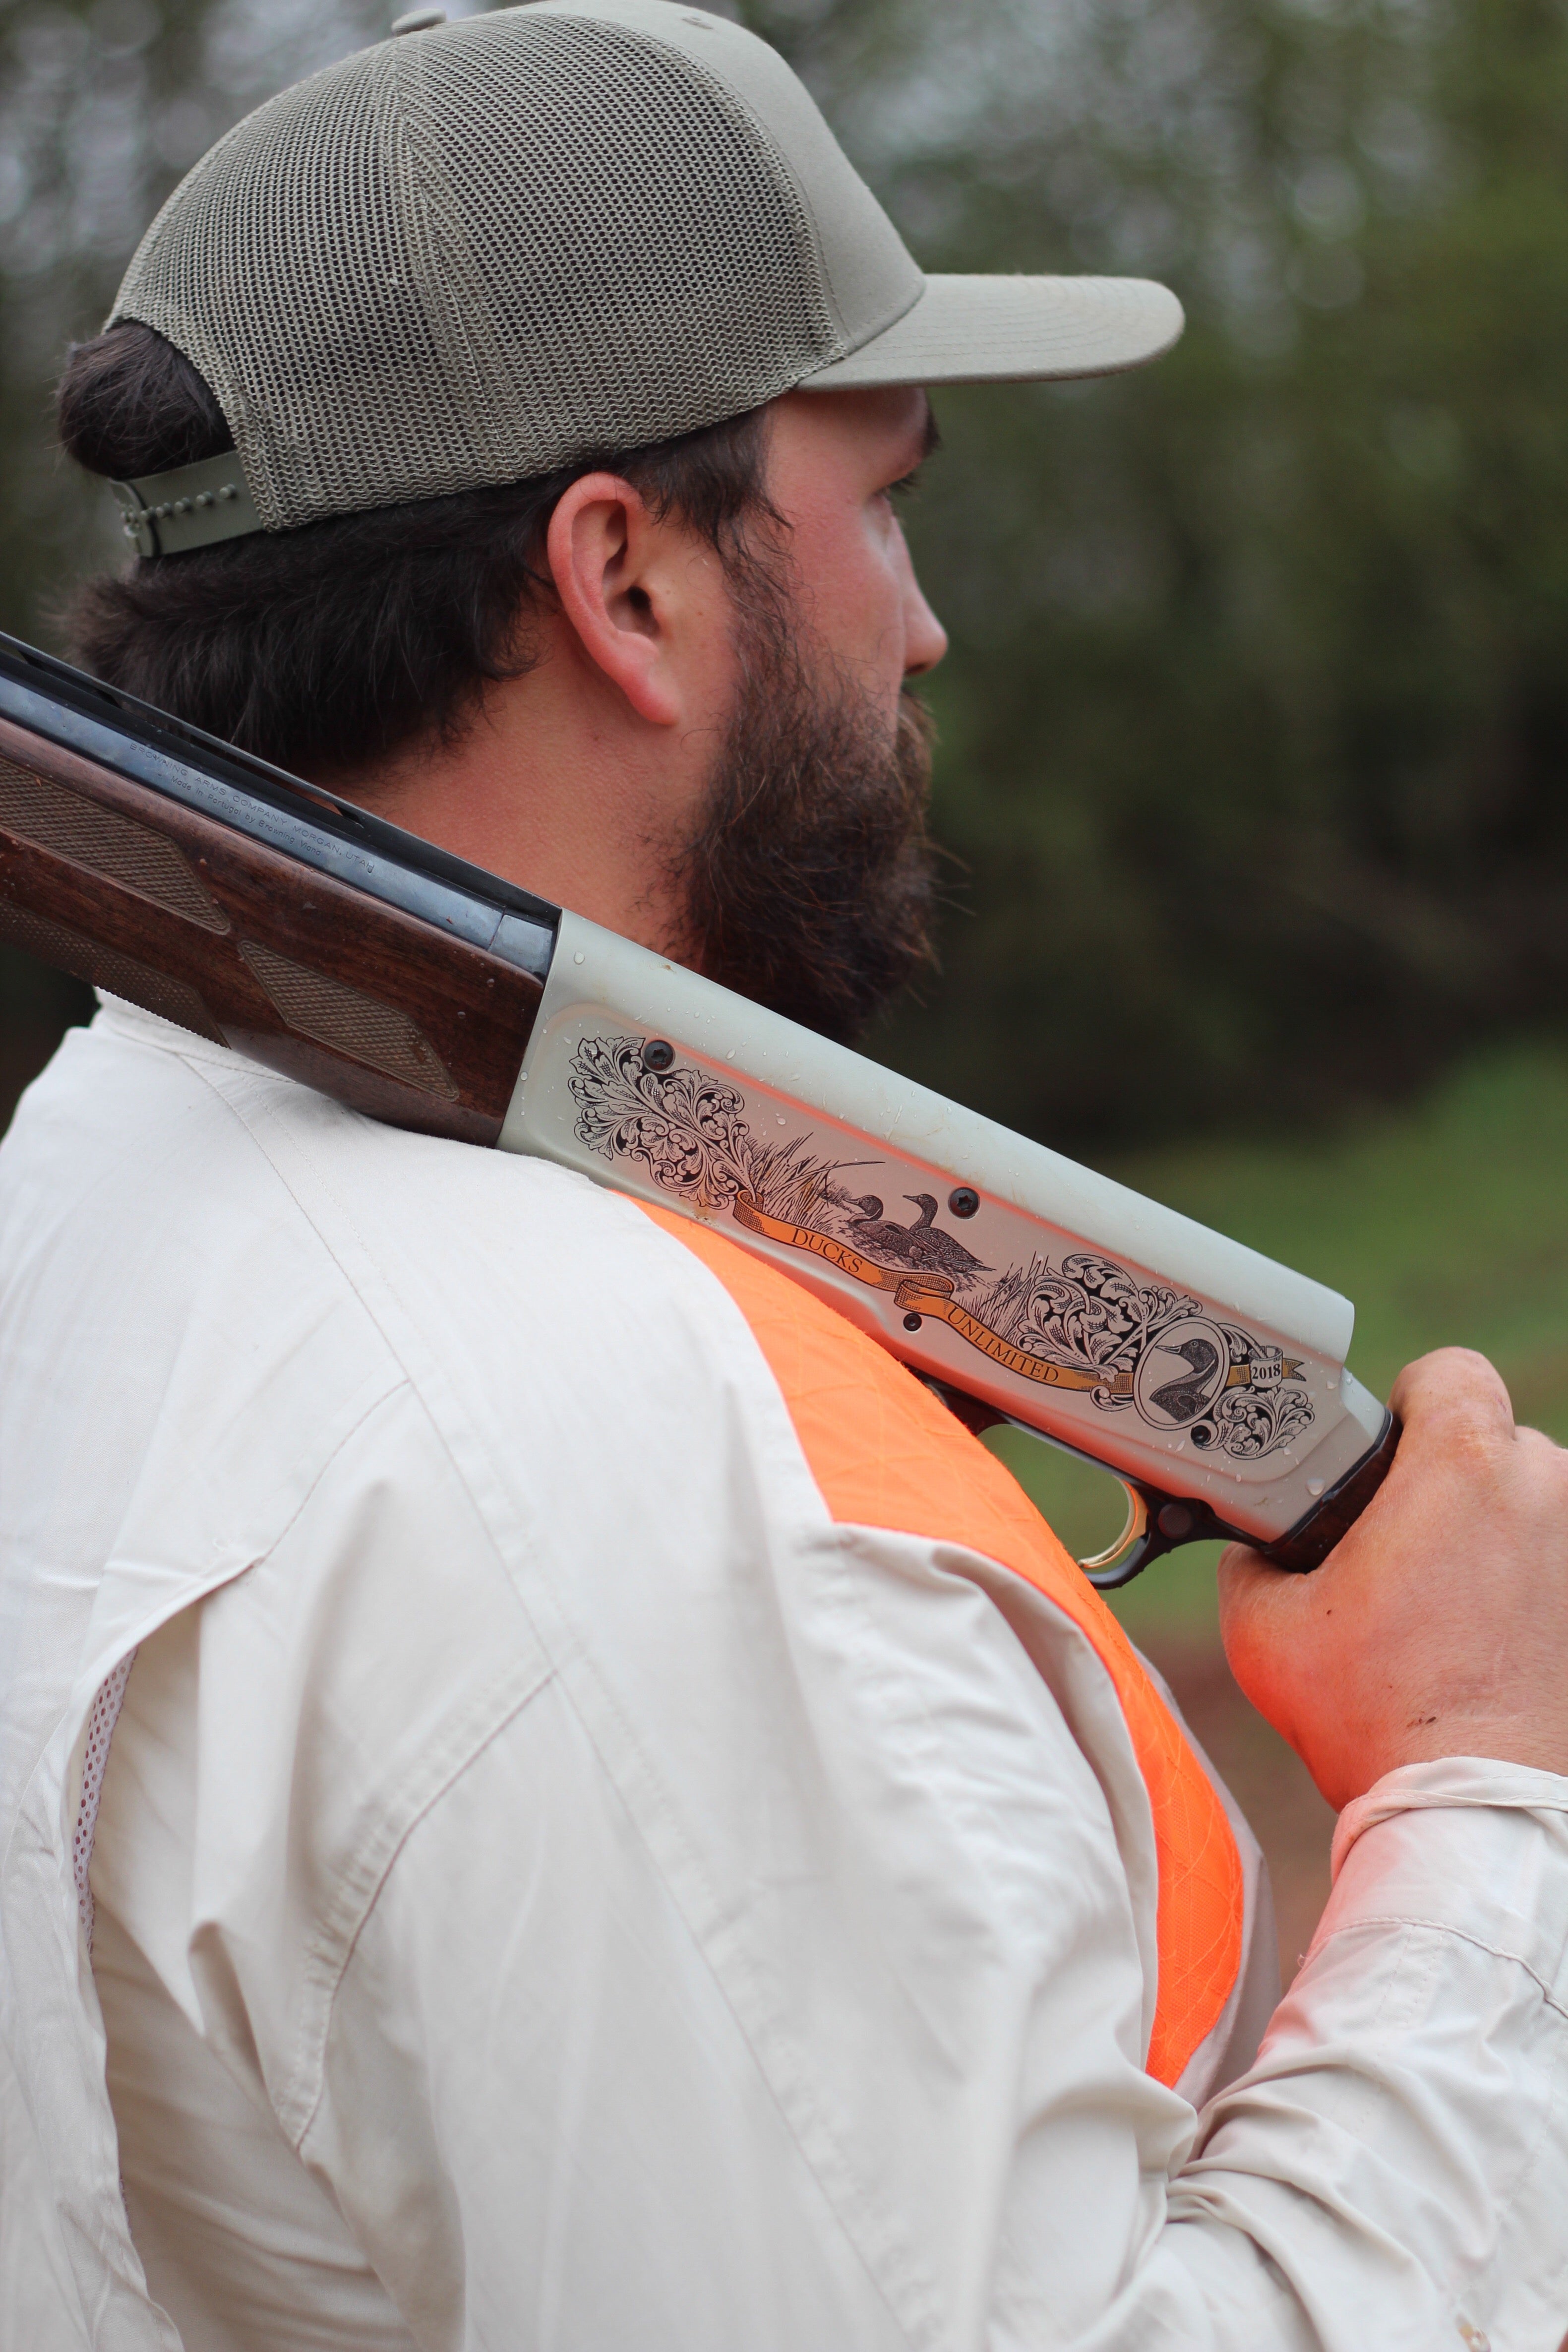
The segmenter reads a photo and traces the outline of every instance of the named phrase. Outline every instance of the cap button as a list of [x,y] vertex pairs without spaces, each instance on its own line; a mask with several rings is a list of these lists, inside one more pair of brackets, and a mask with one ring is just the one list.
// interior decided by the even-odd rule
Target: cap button
[[446,10],[439,7],[424,7],[412,10],[397,17],[391,25],[391,35],[396,37],[438,26],[447,21]]

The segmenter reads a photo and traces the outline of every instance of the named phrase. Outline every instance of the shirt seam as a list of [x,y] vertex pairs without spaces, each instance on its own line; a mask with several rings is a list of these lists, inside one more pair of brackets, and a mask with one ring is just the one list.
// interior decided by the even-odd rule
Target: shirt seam
[[[329,1974],[318,2043],[311,2055],[308,2082],[312,2094],[297,2129],[289,2134],[297,2154],[300,2154],[319,2115],[326,2091],[326,2052],[336,2006],[357,1948],[378,1906],[400,1858],[415,1829],[431,1815],[490,1746],[547,1689],[558,1681],[554,1668],[541,1662],[532,1681],[517,1693],[502,1713],[490,1718],[480,1735],[462,1744],[433,1790],[407,1814],[364,1892],[350,1930],[342,1937],[340,1953]],[[315,1937],[308,1948],[308,1959],[327,1958],[334,1938]],[[495,1685],[464,1711],[470,1718],[506,1685]]]
[[[131,1621],[140,1627],[120,1655],[128,1655],[181,1615],[235,1585],[269,1559],[295,1526],[329,1468],[374,1412],[410,1383],[401,1370],[380,1394],[372,1399],[324,1459],[290,1515],[264,1549],[211,1581],[201,1581],[172,1610],[147,1622]],[[11,1829],[0,1855],[0,1877],[5,1874],[26,1813],[28,1798],[37,1786],[59,1730],[63,1717],[55,1723],[19,1792]],[[72,1742],[72,1753],[82,1735],[92,1703],[91,1696]],[[62,1795],[68,1793],[70,1776],[68,1768],[62,1780]],[[66,1830],[65,1850],[68,1855],[71,1831]],[[118,1659],[106,1671],[111,1674]]]
[[1445,1920],[1408,1912],[1357,1914],[1354,1917],[1334,1925],[1314,1940],[1313,1952],[1321,1951],[1337,1938],[1353,1935],[1366,1927],[1381,1930],[1418,1929],[1460,1940],[1492,1959],[1515,1966],[1532,1981],[1545,2004],[1568,2024],[1568,2006],[1529,1959],[1517,1951],[1503,1949],[1482,1936]]
[[[228,1582],[267,1562],[293,1530],[329,1468],[374,1412],[402,1392],[412,1401],[473,1513],[507,1594],[527,1629],[537,1655],[528,1663],[533,1678],[459,1757],[427,1802],[434,1803],[509,1719],[555,1675],[556,1665],[500,1549],[487,1513],[453,1453],[414,1377],[381,1318],[246,1117],[211,1073],[234,1067],[227,1059],[188,1054],[183,1039],[176,1045],[152,1040],[153,1048],[184,1063],[220,1105],[269,1170],[383,1349],[391,1375],[385,1387],[339,1442],[272,1542]],[[276,2111],[298,2148],[319,2104],[324,2086],[324,2057],[332,2006],[365,1919],[404,1839],[426,1808],[418,1805],[396,1838],[346,1932],[323,1920],[305,1948],[306,1988],[322,1999],[320,2028],[299,2051],[276,2104]],[[294,1144],[331,1192],[367,1259],[374,1258],[339,1186],[324,1174],[305,1142],[296,1137]],[[507,1687],[504,1678],[471,1702],[467,1717],[490,1706]],[[297,2137],[286,2118],[308,2096],[309,2104]],[[293,1091],[304,1091],[296,1081],[284,1081]]]
[[[387,1348],[399,1376],[344,1435],[284,1528],[250,1567],[263,1566],[297,1524],[329,1469],[377,1410],[404,1395],[417,1413],[469,1506],[505,1591],[527,1629],[533,1654],[494,1679],[462,1709],[454,1727],[452,1754],[429,1798],[416,1802],[368,1882],[347,1873],[342,1887],[354,1895],[349,1920],[337,1909],[323,1916],[304,1947],[306,1997],[319,2005],[320,2024],[304,2038],[276,2106],[298,2149],[319,2106],[324,2086],[324,2061],[332,2010],[344,1972],[382,1884],[413,1828],[508,1722],[555,1677],[555,1665],[515,1583],[489,1522],[418,1387],[369,1306],[323,1236],[321,1243]],[[395,1812],[396,1786],[382,1789],[379,1811],[383,1822]],[[297,2115],[308,2096],[309,2104],[297,2137],[285,2116]],[[498,1699],[508,1701],[500,1716],[493,1713]],[[478,1717],[484,1728],[464,1732]]]
[[[202,1068],[196,1072],[249,1141],[291,1203],[364,1320],[373,1331],[397,1374],[386,1394],[406,1387],[462,1491],[472,1507],[514,1602],[546,1659],[551,1657],[549,1647],[510,1572],[482,1502],[443,1432],[417,1380],[382,1318],[273,1155],[267,1150],[246,1115]],[[333,1197],[367,1262],[376,1263],[342,1189],[323,1171],[306,1140],[294,1136],[292,1145]],[[374,1125],[349,1106],[334,1104],[347,1117]],[[298,1094],[314,1092],[298,1081],[286,1079],[281,1082]],[[231,1066],[214,1058],[212,1066],[222,1070]]]

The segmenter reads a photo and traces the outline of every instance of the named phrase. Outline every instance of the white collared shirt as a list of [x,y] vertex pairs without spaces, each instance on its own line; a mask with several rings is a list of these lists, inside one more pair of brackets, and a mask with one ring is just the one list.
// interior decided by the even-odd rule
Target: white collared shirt
[[[559,1170],[385,1130],[201,1042],[117,1006],[69,1039],[0,1151],[0,2344],[45,2352],[809,2352],[913,2346],[954,2352],[1213,2352],[1556,2350],[1568,2323],[1567,1781],[1481,1760],[1396,1773],[1341,1822],[1338,1881],[1321,1933],[1254,2065],[1201,2113],[1145,2074],[1154,1886],[1149,1824],[1108,1680],[1082,1635],[1040,1593],[954,1548],[830,1518],[765,1360],[722,1286],[632,1205]],[[135,1650],[96,1819],[90,1969],[68,1875],[95,1692]]]

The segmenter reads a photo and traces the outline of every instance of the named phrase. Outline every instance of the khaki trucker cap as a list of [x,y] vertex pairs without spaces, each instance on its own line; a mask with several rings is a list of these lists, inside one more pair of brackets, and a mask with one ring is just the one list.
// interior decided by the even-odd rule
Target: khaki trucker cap
[[1169,349],[1184,323],[1175,295],[1145,280],[1069,277],[924,276],[796,77],[774,49],[733,23],[674,0],[537,0],[531,5],[412,28],[276,95],[227,133],[177,186],[141,243],[110,318],[149,325],[191,359],[224,408],[237,456],[118,488],[131,539],[146,554],[530,477],[715,424],[789,390],[1083,376],[1125,370]]

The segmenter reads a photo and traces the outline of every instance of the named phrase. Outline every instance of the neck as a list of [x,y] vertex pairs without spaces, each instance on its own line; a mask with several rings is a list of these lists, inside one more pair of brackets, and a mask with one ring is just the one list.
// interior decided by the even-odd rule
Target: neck
[[706,782],[707,757],[720,723],[679,730],[642,721],[558,634],[528,672],[486,686],[479,712],[455,743],[425,742],[351,778],[319,778],[442,847],[660,953],[679,953],[683,931],[682,899],[675,868]]

